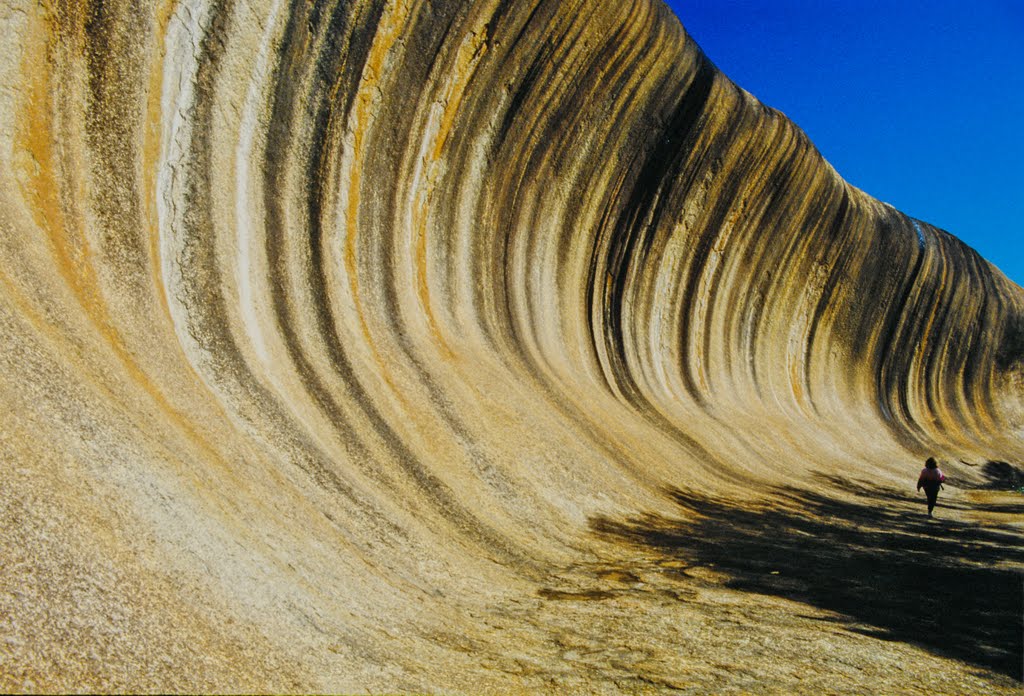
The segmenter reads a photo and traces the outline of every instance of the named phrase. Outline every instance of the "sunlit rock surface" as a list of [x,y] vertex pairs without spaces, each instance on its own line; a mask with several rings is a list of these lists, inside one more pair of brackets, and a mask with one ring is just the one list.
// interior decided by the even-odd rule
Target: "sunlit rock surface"
[[[1020,506],[980,489],[1017,477],[1024,454],[1024,292],[950,234],[909,218],[844,183],[797,127],[719,74],[661,3],[545,0],[456,2],[231,0],[7,2],[0,4],[0,458],[0,686],[5,690],[118,689],[180,690],[625,691],[679,687],[707,690],[989,692],[1014,688],[1020,665]],[[940,526],[927,526],[910,498],[922,458],[937,455],[954,482],[940,497]]]

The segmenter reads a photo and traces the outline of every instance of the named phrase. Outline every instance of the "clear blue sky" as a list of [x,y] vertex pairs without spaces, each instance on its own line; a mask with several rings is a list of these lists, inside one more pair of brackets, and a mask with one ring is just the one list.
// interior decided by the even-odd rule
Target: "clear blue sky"
[[1018,284],[1024,285],[1024,0],[668,0],[688,32],[727,76],[765,103],[785,113],[807,133],[825,157],[848,182],[912,216],[949,231],[980,252]]

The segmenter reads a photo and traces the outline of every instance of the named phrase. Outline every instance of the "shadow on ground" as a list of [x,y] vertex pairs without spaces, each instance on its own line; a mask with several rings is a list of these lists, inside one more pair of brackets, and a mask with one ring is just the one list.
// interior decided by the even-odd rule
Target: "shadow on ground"
[[[975,489],[1001,491],[1013,491],[1024,492],[1024,467],[1000,461],[988,461],[979,467],[983,483],[966,486]],[[960,461],[970,467],[978,466],[962,460]]]
[[[841,614],[849,629],[883,639],[913,643],[938,654],[959,659],[1021,679],[1024,644],[1024,578],[1020,570],[1024,557],[1019,534],[1007,529],[987,528],[943,518],[942,498],[934,521],[925,516],[923,502],[887,489],[860,486],[855,500],[839,500],[808,491],[780,489],[767,507],[740,509],[733,503],[678,490],[668,492],[688,519],[644,515],[622,521],[604,517],[591,520],[592,531],[607,539],[632,544],[691,565],[711,566],[728,577],[727,586],[738,590],[784,597]],[[836,490],[851,488],[849,482],[825,481]]]

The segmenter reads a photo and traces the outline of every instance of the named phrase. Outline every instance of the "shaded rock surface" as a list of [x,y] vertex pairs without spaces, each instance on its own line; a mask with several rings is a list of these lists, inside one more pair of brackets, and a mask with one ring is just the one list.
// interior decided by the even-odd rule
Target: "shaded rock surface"
[[[722,76],[660,2],[288,0],[6,1],[0,7],[0,394],[0,565],[0,689],[502,691],[528,689],[962,693],[1014,691],[1021,676],[1021,498],[1001,482],[1020,479],[1024,455],[1024,291],[955,238],[845,184],[797,127]],[[935,454],[952,480],[928,526],[910,497],[921,459]],[[941,588],[915,603],[912,593],[931,584]]]

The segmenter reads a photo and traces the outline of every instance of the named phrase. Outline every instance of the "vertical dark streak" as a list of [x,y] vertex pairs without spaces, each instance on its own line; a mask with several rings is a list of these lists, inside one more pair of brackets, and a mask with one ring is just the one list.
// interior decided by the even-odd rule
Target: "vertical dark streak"
[[[664,209],[662,200],[665,190],[673,185],[699,131],[700,115],[707,105],[716,73],[712,64],[701,53],[696,74],[664,126],[661,142],[648,155],[623,205],[606,253],[605,267],[610,282],[604,288],[601,298],[603,324],[602,331],[610,364],[605,367],[607,378],[617,384],[626,398],[638,404],[640,393],[627,365],[623,323],[628,281],[631,267],[642,261]],[[684,372],[684,381],[696,397],[697,391],[692,378]],[[591,332],[598,333],[597,326]]]

